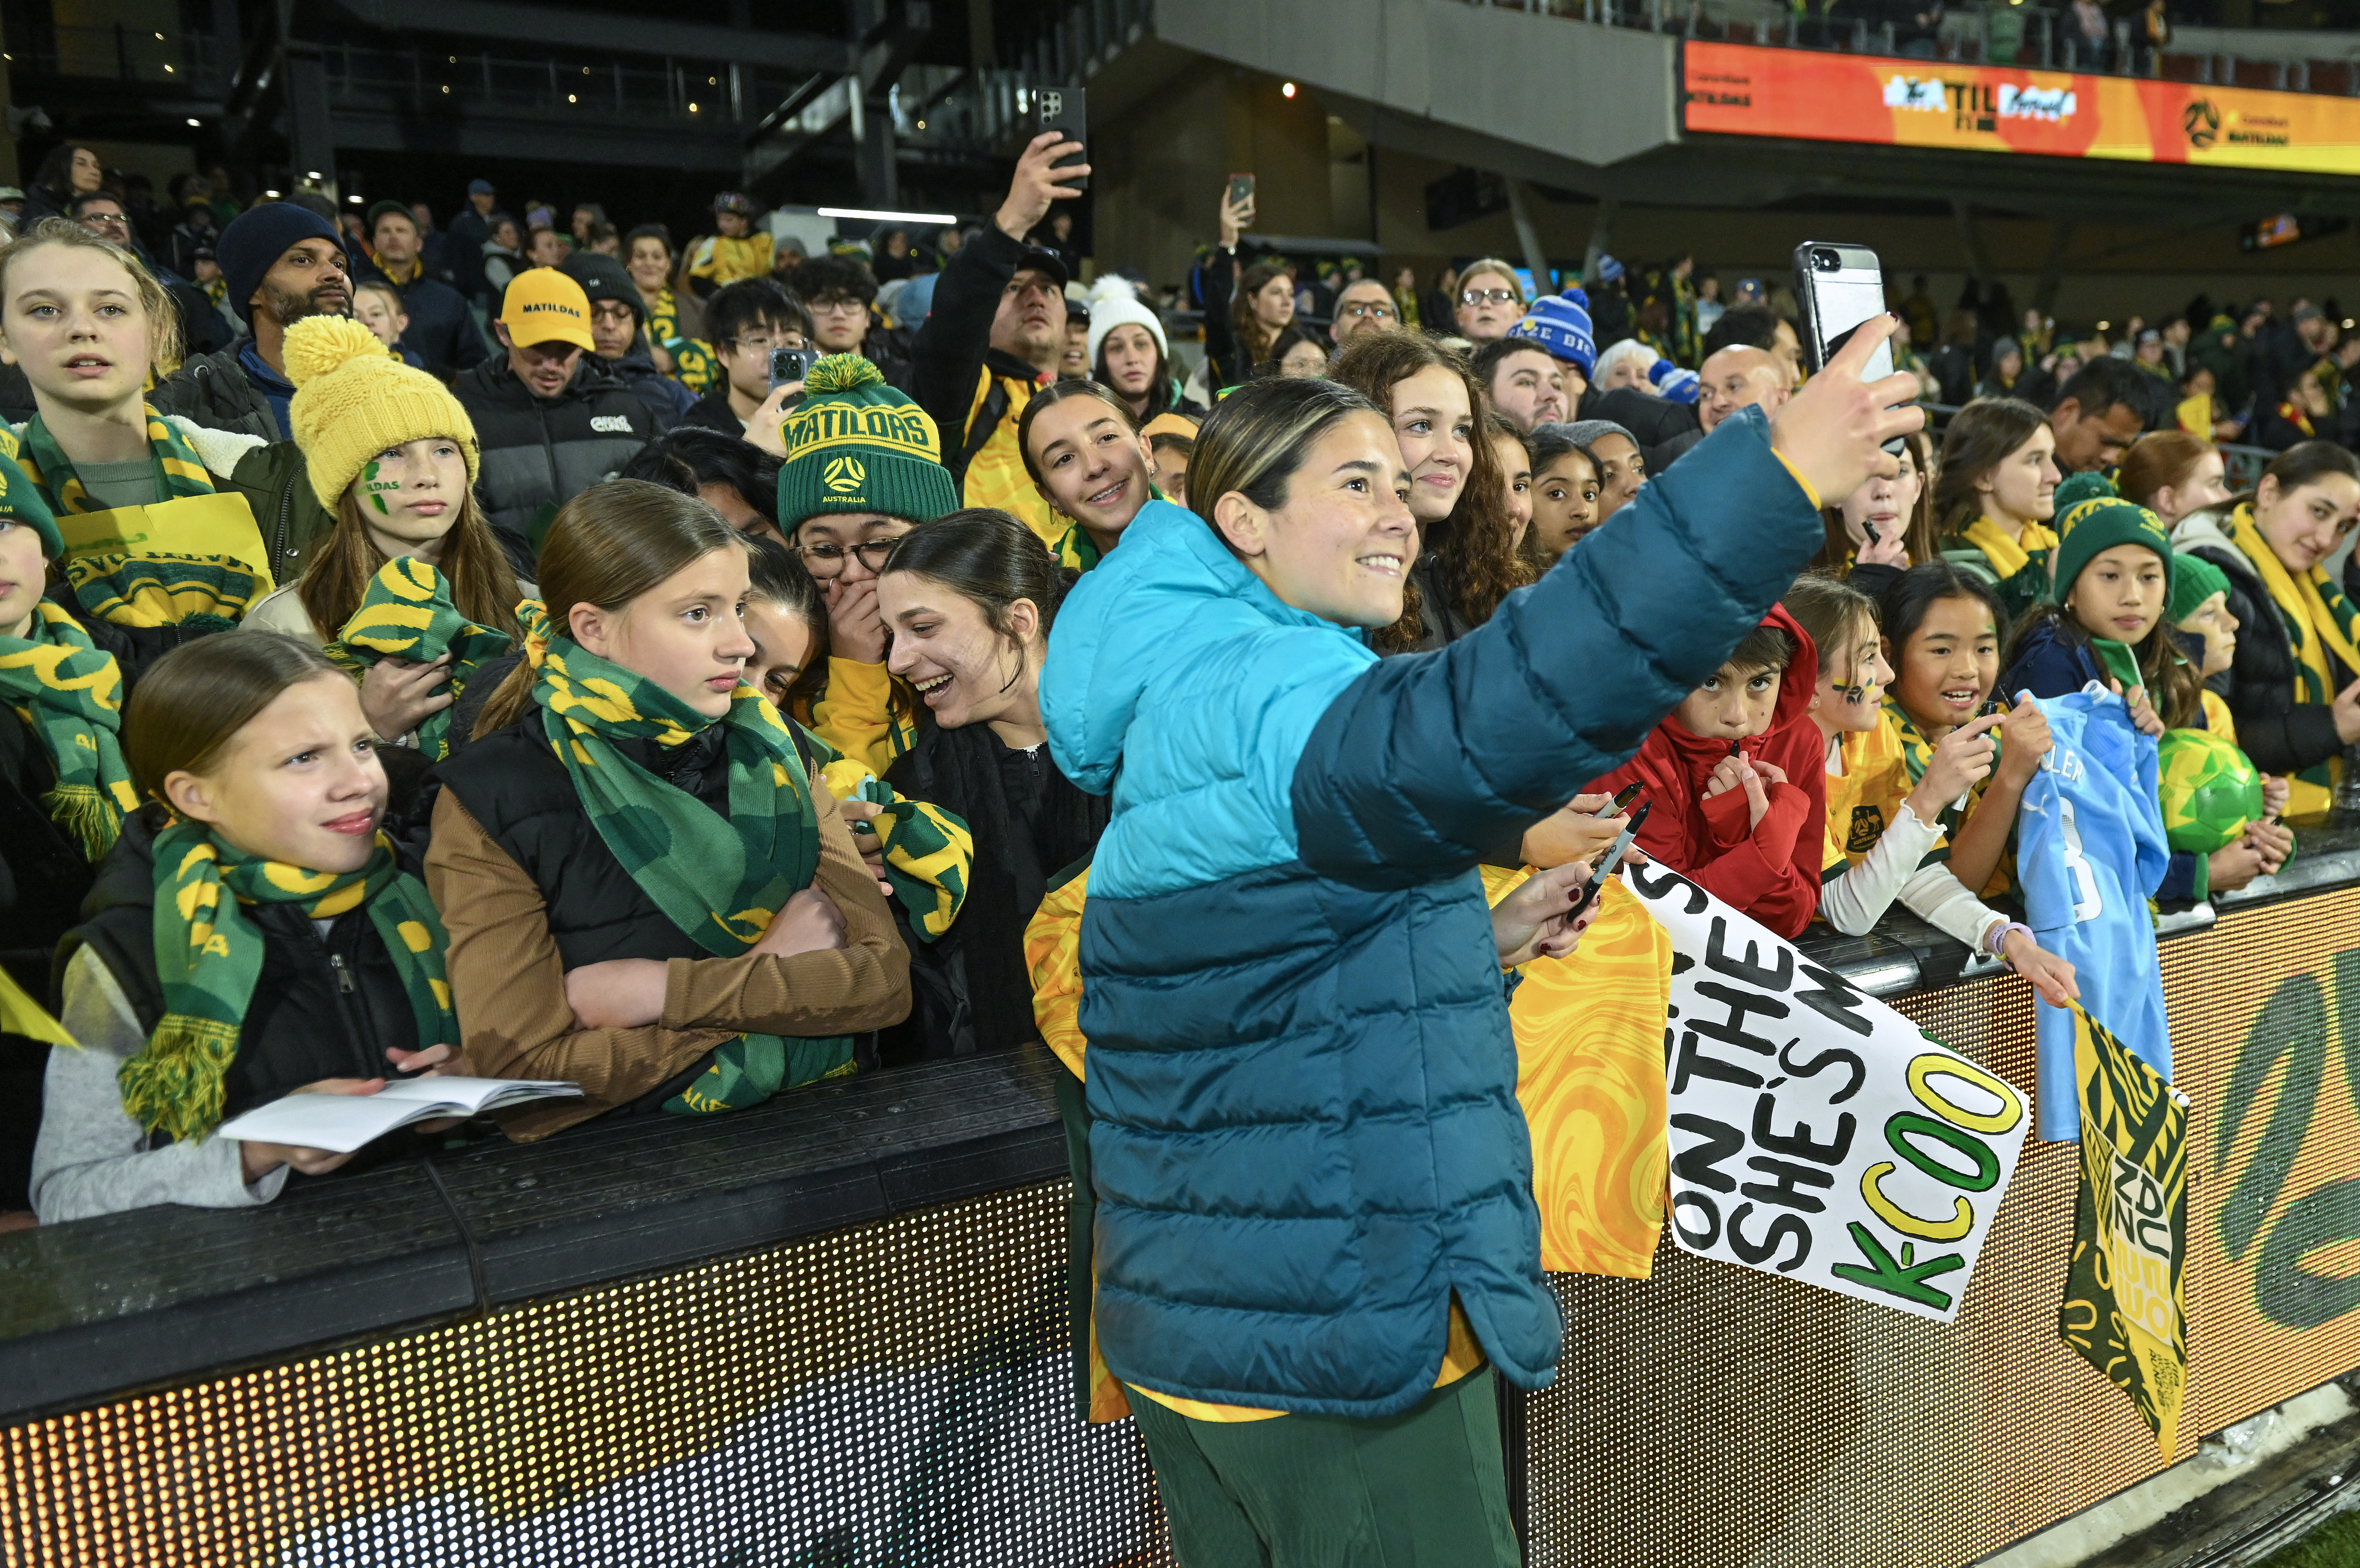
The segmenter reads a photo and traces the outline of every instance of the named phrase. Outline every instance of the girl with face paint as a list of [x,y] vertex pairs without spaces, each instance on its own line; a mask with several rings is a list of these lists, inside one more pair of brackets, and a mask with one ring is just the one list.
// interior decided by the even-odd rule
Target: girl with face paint
[[1809,713],[1826,745],[1826,868],[1819,911],[1834,928],[1850,935],[1867,932],[1896,901],[1975,951],[1995,951],[2053,1004],[2078,994],[2070,964],[2040,949],[2028,932],[1985,906],[1941,863],[1928,859],[1943,840],[1946,809],[1991,771],[1995,747],[1988,731],[2000,721],[1993,714],[1958,727],[1935,747],[1922,776],[1912,782],[1897,727],[1882,699],[1894,673],[1882,652],[1874,602],[1835,578],[1814,573],[1799,578],[1783,603],[1822,650]]

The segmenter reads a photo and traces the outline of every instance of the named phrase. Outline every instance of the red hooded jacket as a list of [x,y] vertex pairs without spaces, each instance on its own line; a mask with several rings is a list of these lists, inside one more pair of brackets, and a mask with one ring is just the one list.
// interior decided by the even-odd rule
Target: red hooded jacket
[[1818,658],[1811,638],[1783,607],[1774,605],[1763,623],[1787,633],[1798,648],[1783,679],[1768,731],[1740,743],[1748,758],[1779,767],[1789,782],[1765,784],[1769,810],[1749,833],[1745,792],[1732,789],[1707,800],[1704,792],[1713,768],[1731,755],[1728,741],[1696,735],[1668,715],[1652,731],[1632,761],[1586,788],[1586,792],[1613,792],[1638,781],[1654,809],[1635,839],[1640,848],[1781,935],[1799,937],[1815,913],[1821,877],[1825,806],[1825,744],[1808,710],[1817,683]]

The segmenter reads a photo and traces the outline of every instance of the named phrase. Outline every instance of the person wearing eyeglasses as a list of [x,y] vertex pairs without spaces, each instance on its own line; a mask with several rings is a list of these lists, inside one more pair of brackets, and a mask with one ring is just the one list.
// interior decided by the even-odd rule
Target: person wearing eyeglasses
[[[808,349],[813,343],[813,321],[801,302],[771,279],[757,278],[732,284],[712,295],[706,302],[705,323],[721,375],[713,387],[690,408],[681,422],[743,437],[774,392],[770,380],[770,357],[776,349]],[[799,384],[785,393],[789,398],[800,394]]]
[[1404,330],[1401,311],[1393,295],[1380,280],[1362,278],[1346,284],[1338,293],[1329,333],[1336,347],[1341,349],[1351,337],[1363,333]]
[[1456,321],[1460,334],[1480,345],[1505,335],[1526,311],[1522,286],[1510,263],[1494,258],[1483,258],[1470,264],[1461,273],[1455,305]]
[[564,502],[620,469],[657,433],[652,410],[595,353],[590,301],[579,282],[555,268],[533,268],[510,281],[494,327],[504,353],[460,376],[452,389],[475,426],[481,452],[477,490],[487,517],[519,576],[535,581],[539,540]]

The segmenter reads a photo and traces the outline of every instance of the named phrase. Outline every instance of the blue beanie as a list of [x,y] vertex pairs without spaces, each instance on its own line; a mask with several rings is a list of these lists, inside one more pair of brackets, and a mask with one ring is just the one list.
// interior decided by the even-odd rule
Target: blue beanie
[[1700,378],[1697,373],[1681,368],[1669,359],[1659,357],[1646,373],[1661,397],[1669,402],[1693,404],[1699,400]]
[[1592,323],[1585,292],[1578,287],[1566,289],[1561,295],[1535,299],[1529,312],[1510,329],[1507,336],[1533,341],[1546,349],[1554,358],[1578,365],[1586,379],[1595,367],[1596,353]]
[[1610,255],[1601,254],[1596,274],[1601,282],[1612,282],[1625,277],[1624,266]]
[[226,284],[226,299],[242,321],[251,323],[250,300],[267,273],[291,246],[309,238],[327,239],[342,254],[345,248],[345,239],[325,220],[302,206],[275,201],[252,207],[233,220],[222,232],[215,243],[216,258]]

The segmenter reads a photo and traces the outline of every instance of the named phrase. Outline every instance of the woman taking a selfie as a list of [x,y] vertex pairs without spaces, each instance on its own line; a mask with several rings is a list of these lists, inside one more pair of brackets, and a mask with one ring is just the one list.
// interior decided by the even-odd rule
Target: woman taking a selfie
[[1340,1535],[1402,1561],[1515,1563],[1490,1368],[1527,1388],[1546,1386],[1558,1360],[1558,1309],[1541,1279],[1529,1149],[1499,966],[1503,953],[1474,871],[1564,800],[1565,780],[1600,777],[1731,653],[1824,539],[1818,507],[1888,464],[1877,445],[1921,424],[1907,376],[1863,386],[1859,370],[1890,329],[1872,322],[1771,420],[1743,409],[1527,592],[1432,657],[1379,661],[1363,637],[1397,622],[1419,541],[1411,466],[1388,412],[1334,382],[1263,380],[1236,392],[1207,418],[1190,472],[1196,514],[1152,504],[1064,604],[1042,680],[1043,721],[1061,772],[1115,800],[1096,855],[1079,941],[1097,1262],[1096,1334],[1107,1364],[1130,1388],[1183,1562],[1331,1562]]

